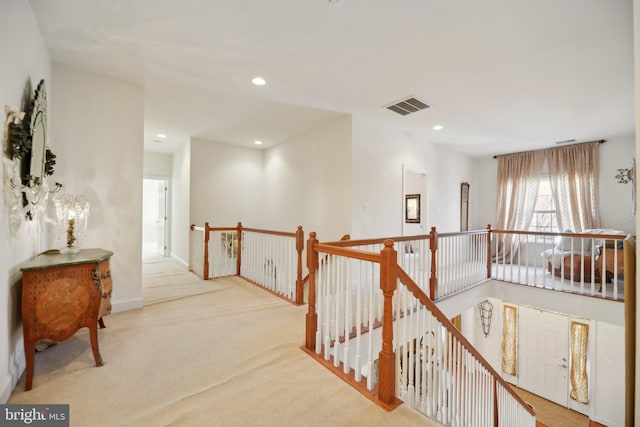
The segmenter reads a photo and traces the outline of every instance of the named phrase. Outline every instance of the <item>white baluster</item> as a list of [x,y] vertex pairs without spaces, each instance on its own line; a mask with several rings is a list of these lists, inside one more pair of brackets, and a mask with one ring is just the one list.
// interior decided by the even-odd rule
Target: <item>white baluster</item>
[[355,372],[355,381],[359,382],[361,379],[361,344],[362,322],[362,310],[363,306],[362,301],[362,294],[361,289],[363,281],[362,268],[363,261],[359,260],[358,263],[358,278],[356,292],[356,347],[355,364],[354,368]]
[[343,273],[345,284],[345,302],[344,337],[345,335],[343,362],[343,373],[348,374],[350,369],[349,362],[350,339],[352,319],[351,318],[351,287],[350,260],[346,258],[343,258],[344,269]]

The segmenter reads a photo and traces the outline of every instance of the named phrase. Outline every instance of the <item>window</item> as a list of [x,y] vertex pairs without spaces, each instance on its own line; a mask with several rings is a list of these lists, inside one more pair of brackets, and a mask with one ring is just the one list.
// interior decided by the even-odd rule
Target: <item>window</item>
[[[540,180],[538,192],[531,223],[528,230],[532,232],[554,233],[559,232],[556,219],[556,210],[552,195],[550,181],[548,176],[542,176]],[[553,243],[553,236],[539,236],[529,235],[529,242],[536,242]]]

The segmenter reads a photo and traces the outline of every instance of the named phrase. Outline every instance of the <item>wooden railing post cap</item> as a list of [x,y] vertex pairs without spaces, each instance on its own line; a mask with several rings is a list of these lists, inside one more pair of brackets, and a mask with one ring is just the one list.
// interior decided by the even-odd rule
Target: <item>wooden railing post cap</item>
[[431,233],[435,233],[436,232],[436,228],[437,227],[433,226],[431,228]]
[[297,228],[298,231],[302,230],[303,226],[302,228],[302,225],[298,225]]
[[383,244],[385,247],[386,248],[391,247],[392,249],[394,245],[394,241],[390,239],[385,239],[383,242]]
[[309,238],[312,239],[316,239],[316,232],[313,231],[309,233]]
[[491,224],[488,224],[486,228],[488,229],[486,230],[491,230]]
[[237,223],[237,227],[242,227],[242,223],[240,221]]
[[191,224],[190,227],[191,230],[193,231],[195,227],[195,224]]

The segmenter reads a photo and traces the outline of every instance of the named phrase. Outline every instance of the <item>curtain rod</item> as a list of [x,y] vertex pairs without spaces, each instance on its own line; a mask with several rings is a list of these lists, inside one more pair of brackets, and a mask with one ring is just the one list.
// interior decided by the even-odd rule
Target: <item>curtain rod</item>
[[[522,151],[522,152],[509,153],[498,155],[494,155],[493,158],[496,159],[501,156],[511,155],[512,154],[517,154],[527,152],[531,152],[540,151],[552,148],[553,147],[549,147],[547,148],[546,148],[535,150]],[[590,143],[597,142],[601,144],[607,141],[603,139],[599,140],[597,140],[581,142],[580,143],[566,144],[569,145],[587,144]]]

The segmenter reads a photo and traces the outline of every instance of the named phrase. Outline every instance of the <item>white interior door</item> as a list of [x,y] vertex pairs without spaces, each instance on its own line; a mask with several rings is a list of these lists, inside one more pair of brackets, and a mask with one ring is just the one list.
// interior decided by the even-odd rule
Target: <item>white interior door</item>
[[142,223],[143,227],[143,254],[149,254],[166,256],[167,248],[167,191],[168,181],[165,179],[149,179],[145,178],[143,184],[143,219]]
[[519,312],[519,365],[520,369],[519,386],[529,391],[565,407],[568,403],[568,316],[521,306]]
[[167,208],[166,203],[167,185],[166,180],[159,180],[157,187],[157,234],[157,253],[166,256],[166,252],[167,248],[166,243],[166,238]]

